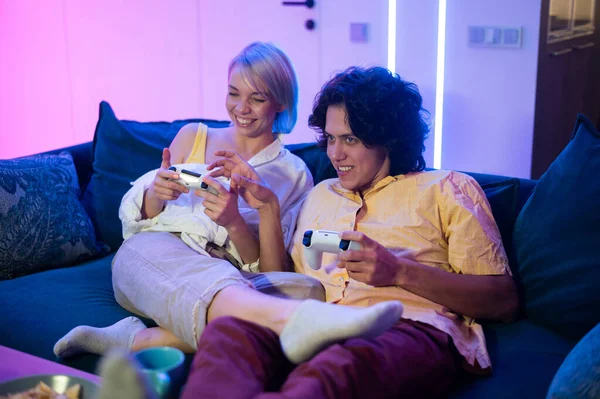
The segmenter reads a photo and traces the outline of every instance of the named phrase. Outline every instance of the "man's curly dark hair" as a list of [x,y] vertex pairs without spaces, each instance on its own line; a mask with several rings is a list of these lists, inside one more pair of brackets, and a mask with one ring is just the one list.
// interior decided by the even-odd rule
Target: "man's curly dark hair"
[[325,84],[315,98],[312,114],[309,118],[309,126],[317,132],[317,144],[323,148],[327,148],[327,138],[325,133],[326,115],[329,106],[343,106],[346,111],[348,124],[353,135],[360,139],[367,148],[383,146],[387,150],[391,161],[390,174],[395,175],[424,170],[426,165],[423,157],[424,143],[429,129],[423,118],[429,113],[422,108],[422,98],[415,84],[403,81],[399,76],[382,67],[363,68],[359,67],[350,67],[337,75]]

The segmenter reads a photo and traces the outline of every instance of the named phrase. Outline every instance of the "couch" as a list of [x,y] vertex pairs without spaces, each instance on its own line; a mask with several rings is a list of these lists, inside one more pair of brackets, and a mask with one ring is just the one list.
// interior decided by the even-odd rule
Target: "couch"
[[[71,159],[77,174],[73,176],[74,194],[68,194],[80,202],[65,206],[53,206],[46,210],[50,217],[60,212],[60,224],[75,214],[86,219],[75,223],[88,228],[85,239],[71,238],[71,249],[85,241],[88,249],[69,258],[54,253],[48,261],[38,260],[22,273],[11,269],[6,253],[12,251],[6,233],[15,219],[6,218],[9,200],[2,201],[2,190],[16,192],[15,185],[6,184],[12,175],[1,171],[12,168],[21,160],[0,160],[0,269],[6,274],[0,282],[0,344],[80,369],[95,373],[98,356],[84,355],[69,359],[57,359],[51,351],[56,340],[77,325],[107,326],[131,314],[115,303],[111,283],[111,261],[122,240],[120,224],[116,213],[120,199],[132,180],[149,170],[159,166],[162,148],[168,145],[180,127],[189,121],[159,122],[120,121],[107,103],[103,101],[93,141],[31,157],[35,163],[59,156]],[[505,398],[510,397],[543,398],[557,370],[571,349],[598,321],[598,295],[595,288],[599,282],[600,256],[595,255],[595,267],[576,265],[581,273],[571,278],[566,277],[562,264],[554,274],[546,264],[556,258],[553,248],[566,252],[564,247],[544,236],[550,231],[556,240],[567,240],[578,235],[581,226],[554,232],[556,224],[567,227],[574,215],[555,216],[552,209],[563,207],[590,221],[590,230],[598,217],[584,212],[598,205],[598,195],[580,209],[569,201],[574,189],[590,183],[578,174],[599,164],[587,165],[580,150],[564,161],[552,181],[565,179],[561,174],[574,159],[583,164],[571,179],[573,187],[567,184],[562,195],[553,200],[552,184],[545,184],[546,174],[538,181],[485,174],[470,173],[484,189],[500,229],[520,291],[523,310],[518,321],[508,324],[482,321],[493,366],[492,376],[469,376],[453,389],[450,398]],[[291,151],[306,161],[316,182],[336,175],[324,153],[313,143],[287,145]],[[581,116],[576,125],[577,137],[590,136],[598,152],[600,137],[589,122]],[[32,184],[22,181],[26,192],[52,191],[45,181]],[[228,122],[201,120],[211,126],[223,126]],[[42,240],[37,236],[36,241],[26,244],[30,251]],[[599,185],[594,182],[595,187],[586,191],[585,196],[592,196]],[[540,241],[547,244],[546,253],[539,254]],[[597,167],[588,180],[596,180]],[[44,254],[32,253],[31,258],[37,259]],[[565,291],[571,303],[564,305]],[[573,252],[567,252],[566,259],[571,260]],[[584,229],[583,234],[597,236]],[[155,324],[149,320],[144,320],[150,326]],[[559,219],[553,224],[548,219]]]

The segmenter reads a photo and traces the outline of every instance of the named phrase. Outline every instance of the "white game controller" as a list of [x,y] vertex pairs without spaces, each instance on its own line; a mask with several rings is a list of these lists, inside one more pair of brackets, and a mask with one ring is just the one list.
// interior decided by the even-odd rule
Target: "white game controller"
[[[173,171],[179,174],[179,179],[168,179],[182,185],[192,190],[198,189],[207,191],[212,193],[217,196],[219,195],[218,191],[214,188],[210,186],[202,180],[202,174],[185,169],[176,166],[172,166],[167,170]],[[225,188],[229,192],[229,185],[226,181],[218,180]]]
[[342,239],[340,239],[338,232],[323,230],[306,230],[302,239],[304,257],[307,263],[312,269],[317,270],[321,267],[322,255],[324,252],[337,254],[343,251],[350,250],[361,250],[361,246],[358,242]]

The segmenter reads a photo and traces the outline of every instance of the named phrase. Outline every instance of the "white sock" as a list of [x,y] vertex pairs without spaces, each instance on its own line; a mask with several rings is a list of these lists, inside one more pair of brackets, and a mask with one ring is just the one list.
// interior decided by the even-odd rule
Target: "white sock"
[[143,322],[136,317],[130,316],[108,327],[103,328],[99,328],[88,326],[78,326],[73,329],[63,337],[57,341],[54,347],[54,352],[57,357],[67,357],[82,353],[104,354],[113,348],[122,348],[130,351],[135,337],[136,333],[146,328]]
[[280,335],[280,341],[284,353],[291,362],[297,364],[309,359],[326,347],[335,343],[354,337],[371,338],[381,334],[395,324],[401,317],[403,310],[402,304],[398,301],[389,301],[365,308],[358,308],[324,303],[316,300],[307,300],[302,302],[293,314]]
[[101,387],[97,399],[155,399],[156,395],[147,378],[139,371],[141,368],[125,351],[117,349],[109,352],[107,356],[102,359],[99,368],[99,373],[102,378]]

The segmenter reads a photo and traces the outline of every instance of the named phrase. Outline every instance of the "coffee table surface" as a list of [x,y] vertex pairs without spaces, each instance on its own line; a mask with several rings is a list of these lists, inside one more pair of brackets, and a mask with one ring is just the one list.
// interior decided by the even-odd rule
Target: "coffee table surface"
[[61,374],[80,377],[100,384],[101,379],[99,376],[79,370],[54,362],[44,359],[13,349],[0,345],[0,383],[17,378],[40,374]]

